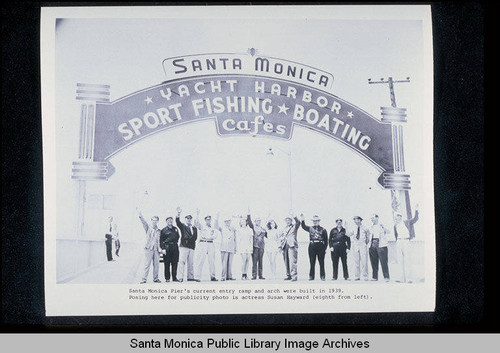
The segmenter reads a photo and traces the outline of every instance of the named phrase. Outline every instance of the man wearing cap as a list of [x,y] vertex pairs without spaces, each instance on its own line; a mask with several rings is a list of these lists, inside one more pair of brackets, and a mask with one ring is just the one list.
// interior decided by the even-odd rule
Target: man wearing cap
[[159,271],[159,266],[160,248],[159,244],[160,230],[158,227],[159,216],[153,216],[151,219],[151,227],[144,218],[140,210],[138,210],[140,220],[146,233],[146,243],[144,248],[145,252],[145,259],[143,275],[142,279],[141,284],[146,283],[151,263],[153,263],[153,280],[156,284],[161,282],[158,277]]
[[343,276],[346,281],[349,277],[347,265],[347,253],[351,247],[351,242],[350,238],[346,234],[346,229],[342,225],[343,222],[342,219],[336,219],[336,227],[332,228],[330,232],[329,239],[329,243],[333,268],[333,280],[337,280],[338,276],[338,268],[339,258],[342,262]]
[[390,281],[389,271],[388,264],[388,240],[387,235],[390,231],[382,225],[379,221],[379,217],[377,214],[373,214],[371,217],[372,226],[370,227],[371,241],[369,251],[369,255],[372,268],[372,281],[378,281],[378,265],[380,260],[380,262],[384,278],[386,282]]
[[160,237],[160,246],[162,250],[164,263],[164,273],[166,282],[169,282],[172,274],[172,279],[174,282],[178,282],[177,275],[177,269],[179,258],[179,247],[178,249],[179,232],[177,228],[173,226],[173,217],[166,217],[166,226],[161,230]]
[[301,225],[304,230],[309,233],[310,241],[308,251],[310,261],[310,265],[309,280],[315,280],[315,269],[316,259],[317,257],[320,267],[320,276],[321,280],[325,281],[325,275],[324,260],[328,242],[328,235],[326,229],[320,226],[320,217],[316,215],[312,217],[313,226],[307,226],[305,223],[305,218],[303,214],[301,214]]
[[[291,213],[290,216],[285,218],[286,225],[282,231],[280,236],[283,241],[281,246],[282,248],[286,271],[287,276],[285,280],[297,281],[297,268],[298,250],[297,231],[301,224],[298,218]],[[293,220],[296,220],[294,225]]]
[[360,280],[361,275],[365,281],[368,280],[368,268],[367,264],[368,260],[368,255],[367,246],[369,242],[369,236],[370,232],[369,229],[362,225],[362,220],[363,220],[360,216],[356,216],[353,218],[355,225],[348,233],[351,240],[351,252],[353,256],[355,268],[355,273],[354,280]]
[[263,258],[264,252],[265,242],[264,238],[267,237],[267,233],[265,229],[261,225],[261,219],[256,217],[254,225],[251,219],[250,212],[248,210],[247,221],[248,225],[253,231],[253,240],[252,269],[252,280],[258,279],[266,279],[262,276],[263,268]]
[[210,273],[210,277],[211,281],[217,281],[215,274],[215,252],[214,241],[218,235],[218,230],[214,227],[212,227],[211,221],[212,219],[210,215],[205,216],[204,220],[206,224],[202,225],[199,220],[199,210],[197,210],[197,214],[196,219],[194,224],[200,231],[200,236],[196,252],[197,254],[195,262],[196,268],[195,273],[195,277],[197,281],[201,280],[201,277],[205,260],[208,254],[208,258]]
[[194,277],[194,250],[196,245],[196,241],[198,232],[196,227],[192,223],[192,216],[190,215],[185,216],[185,224],[181,222],[180,217],[182,211],[180,207],[177,207],[176,223],[180,230],[181,234],[180,244],[179,251],[179,255],[178,278],[179,282],[183,281],[185,265],[187,264],[187,281],[197,281]]
[[231,217],[226,217],[224,220],[224,226],[220,227],[219,224],[219,218],[217,215],[215,226],[219,231],[221,235],[221,264],[222,262],[221,279],[222,281],[229,280],[234,280],[232,273],[232,263],[237,246],[236,241],[236,230],[231,224],[232,220]]
[[415,215],[412,219],[403,220],[403,215],[397,212],[394,221],[394,235],[396,239],[396,247],[399,267],[401,267],[402,275],[400,282],[406,282],[410,283],[413,281],[412,277],[411,244],[410,246],[411,240],[415,237],[413,224],[417,222],[419,218],[419,208],[417,204],[415,207]]

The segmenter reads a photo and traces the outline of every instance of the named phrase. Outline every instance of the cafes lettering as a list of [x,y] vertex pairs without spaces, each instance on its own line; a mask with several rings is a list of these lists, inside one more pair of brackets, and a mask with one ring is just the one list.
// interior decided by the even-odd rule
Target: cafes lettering
[[[168,87],[158,88],[156,96],[161,97],[157,108],[147,111],[139,116],[133,116],[125,122],[121,123],[117,128],[125,142],[156,129],[179,123],[184,120],[202,119],[210,117],[220,117],[218,127],[219,134],[244,133],[252,135],[266,134],[286,138],[290,137],[291,122],[299,122],[338,136],[362,150],[366,150],[370,144],[371,138],[345,121],[342,104],[334,98],[314,93],[310,90],[304,89],[300,91],[295,86],[279,83],[268,83],[258,79],[252,80],[253,90],[248,93],[248,80],[244,87],[240,87],[241,79],[225,80],[195,81],[188,84],[181,84],[174,88]],[[156,103],[158,98],[151,98],[148,93],[144,100],[147,105]],[[188,98],[187,104],[179,102],[179,98]]]

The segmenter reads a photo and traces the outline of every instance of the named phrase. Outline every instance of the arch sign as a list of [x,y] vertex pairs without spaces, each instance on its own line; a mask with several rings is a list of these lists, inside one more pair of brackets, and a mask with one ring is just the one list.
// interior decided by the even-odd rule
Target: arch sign
[[309,66],[281,59],[259,56],[250,50],[250,54],[205,54],[171,58],[163,60],[163,67],[168,80],[158,85],[141,90],[111,102],[109,100],[109,85],[78,84],[77,99],[83,101],[82,108],[80,159],[73,164],[73,178],[81,180],[107,180],[114,170],[108,160],[114,155],[145,138],[161,131],[198,121],[207,120],[214,121],[218,135],[241,135],[262,136],[281,139],[292,139],[295,126],[304,127],[336,140],[367,160],[382,173],[378,180],[382,187],[409,189],[409,175],[398,173],[397,150],[399,138],[394,123],[405,121],[405,109],[382,107],[382,121],[375,118],[356,106],[328,92],[335,78],[330,74]]
[[[46,302],[47,316],[88,315],[177,315],[225,315],[290,313],[425,312],[435,310],[435,243],[433,187],[433,48],[431,7],[420,6],[188,6],[47,8],[41,16],[41,59],[43,116]],[[259,251],[254,251],[251,236],[261,234],[257,217],[267,234]],[[197,227],[195,243],[181,242],[189,231],[184,222]],[[185,134],[206,148],[194,151],[183,143]],[[348,239],[352,241],[350,253],[344,252]],[[177,260],[177,278],[172,274]],[[249,213],[252,223],[244,221]]]

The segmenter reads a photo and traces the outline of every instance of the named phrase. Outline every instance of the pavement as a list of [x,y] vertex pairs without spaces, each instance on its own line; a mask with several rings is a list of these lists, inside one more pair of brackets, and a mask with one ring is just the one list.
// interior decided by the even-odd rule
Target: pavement
[[120,251],[120,256],[113,255],[114,261],[106,261],[85,271],[69,280],[63,283],[80,284],[119,284],[134,283],[138,282],[137,277],[139,274],[139,268],[142,262],[142,256],[135,251],[130,252]]
[[[125,251],[120,250],[120,256],[114,256],[115,261],[104,262],[87,270],[63,283],[80,284],[135,284],[140,283],[142,276],[144,256],[143,250],[139,247],[135,248],[130,248]],[[264,255],[263,272],[263,276],[267,280],[249,280],[245,281],[241,280],[241,257],[237,253],[233,262],[233,277],[238,280],[229,283],[256,283],[263,282],[271,284],[276,283],[291,283],[287,281],[284,281],[285,271],[283,259],[279,253],[276,259],[276,277],[270,271],[270,264],[266,254]],[[321,282],[319,276],[319,265],[316,263],[316,277],[315,281],[309,281],[309,261],[307,253],[307,248],[303,247],[299,250],[298,267],[298,282]],[[382,274],[379,268],[379,282],[367,281],[344,281],[340,262],[339,265],[339,278],[336,282],[332,281],[332,265],[329,252],[325,258],[326,282],[352,284],[363,284],[383,282]],[[391,283],[400,278],[401,272],[400,268],[395,260],[389,261],[389,271],[391,275]],[[204,263],[201,279],[202,282],[210,282],[208,258]],[[220,279],[221,267],[220,256],[215,256],[215,265],[216,277]],[[418,264],[415,264],[414,271],[417,282],[423,282],[422,270],[416,271]],[[164,264],[160,262],[159,279],[165,283],[164,272]],[[151,265],[147,282],[153,282],[153,269]],[[348,269],[354,269],[352,262],[348,258]],[[248,270],[248,276],[251,277],[251,269],[252,265],[250,262]],[[183,282],[195,285],[199,283],[196,282]],[[371,276],[371,269],[369,264],[369,276]],[[211,283],[225,283],[220,281]],[[175,282],[170,285],[178,285]]]

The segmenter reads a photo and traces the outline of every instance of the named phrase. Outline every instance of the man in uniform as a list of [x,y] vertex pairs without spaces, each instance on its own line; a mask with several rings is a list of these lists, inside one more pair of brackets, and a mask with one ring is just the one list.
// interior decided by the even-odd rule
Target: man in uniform
[[388,264],[388,243],[387,234],[389,231],[379,221],[379,217],[376,213],[371,216],[372,226],[370,227],[371,241],[369,252],[370,261],[372,266],[372,281],[378,281],[378,266],[379,260],[381,265],[384,278],[386,282],[390,281],[389,271]]
[[367,246],[369,242],[369,236],[370,232],[362,223],[363,219],[359,216],[356,216],[353,218],[355,225],[349,232],[349,235],[351,239],[352,252],[354,259],[355,271],[355,275],[354,280],[360,280],[361,275],[365,281],[368,280],[368,268],[367,264],[368,258]]
[[173,226],[173,217],[166,217],[166,223],[167,223],[166,227],[161,230],[160,237],[160,246],[162,250],[164,262],[164,270],[165,278],[166,282],[169,282],[172,274],[172,279],[174,282],[178,282],[177,275],[177,269],[179,258],[179,247],[178,249],[179,232],[177,228]]
[[197,281],[194,277],[194,253],[196,242],[198,232],[196,227],[192,223],[192,216],[190,215],[185,216],[185,224],[181,222],[180,217],[182,211],[180,207],[177,207],[176,223],[179,228],[181,233],[181,237],[179,251],[179,257],[178,278],[179,282],[183,281],[185,265],[187,264],[187,281]]
[[215,252],[214,241],[218,235],[218,230],[211,225],[212,218],[208,214],[204,219],[206,224],[202,225],[199,221],[199,210],[197,210],[197,216],[195,221],[195,225],[200,231],[200,236],[197,250],[197,254],[195,262],[196,266],[195,277],[197,281],[200,281],[205,260],[208,254],[208,259],[210,271],[210,277],[211,281],[217,281],[215,274]]
[[329,243],[333,268],[333,280],[337,280],[338,276],[338,268],[339,258],[342,262],[343,276],[346,281],[349,277],[347,265],[347,253],[351,247],[351,242],[350,238],[346,234],[346,229],[342,225],[342,219],[336,219],[336,226],[330,232],[329,239]]
[[145,265],[142,279],[141,284],[146,283],[151,263],[153,263],[153,280],[156,284],[161,282],[158,277],[159,273],[159,266],[160,248],[159,244],[160,230],[158,227],[159,216],[153,216],[151,219],[151,226],[147,223],[142,214],[139,210],[139,218],[147,235],[146,239],[146,243],[144,248],[145,252]]
[[328,242],[328,235],[326,229],[320,226],[320,217],[316,215],[312,217],[313,226],[307,226],[305,223],[305,218],[303,214],[301,214],[301,225],[304,230],[309,233],[310,242],[308,249],[310,264],[309,280],[315,280],[315,267],[316,259],[317,257],[320,267],[320,277],[323,282],[325,279],[325,272],[324,263],[325,253],[327,248]]

